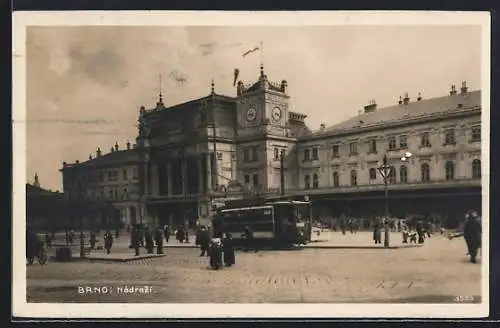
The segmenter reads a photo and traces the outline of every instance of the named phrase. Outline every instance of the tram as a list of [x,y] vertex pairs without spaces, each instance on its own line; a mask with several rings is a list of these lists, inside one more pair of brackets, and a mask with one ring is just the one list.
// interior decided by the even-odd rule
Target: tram
[[311,235],[312,229],[311,220],[312,214],[310,201],[285,200],[279,199],[277,200],[265,200],[236,204],[230,204],[219,210],[214,216],[212,222],[213,236],[219,236],[227,232],[231,233],[235,245],[241,244],[244,238],[243,233],[246,227],[250,228],[253,233],[253,237],[256,245],[264,247],[287,247],[305,244],[311,241]]

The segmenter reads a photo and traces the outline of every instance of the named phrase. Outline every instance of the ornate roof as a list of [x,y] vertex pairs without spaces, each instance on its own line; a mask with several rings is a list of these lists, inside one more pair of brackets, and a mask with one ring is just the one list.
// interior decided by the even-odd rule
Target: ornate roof
[[469,92],[465,95],[458,94],[410,102],[407,104],[398,104],[393,106],[377,109],[373,112],[365,113],[342,122],[329,127],[322,131],[315,132],[314,134],[320,134],[341,132],[356,128],[371,127],[401,121],[409,121],[421,118],[436,116],[456,111],[469,109],[481,106],[481,90]]
[[139,153],[137,149],[133,148],[134,149],[117,150],[95,157],[84,162],[74,163],[68,163],[63,169],[78,167],[80,168],[85,167],[92,167],[115,166],[120,166],[129,163],[139,162]]

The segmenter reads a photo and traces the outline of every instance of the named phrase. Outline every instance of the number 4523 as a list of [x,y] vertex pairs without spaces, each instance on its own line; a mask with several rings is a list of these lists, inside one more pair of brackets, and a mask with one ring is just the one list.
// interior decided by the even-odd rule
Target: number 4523
[[461,303],[468,302],[472,302],[474,301],[474,297],[472,296],[457,296],[454,298],[454,302]]

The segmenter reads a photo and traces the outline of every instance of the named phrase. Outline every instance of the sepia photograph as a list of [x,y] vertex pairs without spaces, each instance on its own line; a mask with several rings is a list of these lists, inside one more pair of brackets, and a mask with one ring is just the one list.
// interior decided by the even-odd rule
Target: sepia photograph
[[283,317],[486,316],[489,312],[489,164],[490,30],[488,13],[406,12],[130,12],[126,13],[37,12],[13,15],[13,141],[14,174],[13,315],[36,317]]

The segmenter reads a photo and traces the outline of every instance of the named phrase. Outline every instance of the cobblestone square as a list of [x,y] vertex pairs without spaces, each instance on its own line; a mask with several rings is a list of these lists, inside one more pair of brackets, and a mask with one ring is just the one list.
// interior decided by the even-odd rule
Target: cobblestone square
[[[456,297],[473,302],[481,301],[481,261],[476,264],[468,263],[464,239],[448,240],[438,235],[426,240],[424,247],[399,249],[308,249],[285,251],[236,252],[236,266],[215,271],[208,267],[208,257],[199,257],[199,250],[192,248],[167,248],[165,257],[145,259],[121,263],[105,263],[81,261],[62,263],[50,261],[43,267],[38,264],[27,266],[27,302],[129,302],[174,303],[285,303],[289,302],[324,303],[364,302],[419,303],[453,303]],[[131,251],[117,249],[117,253]]]

